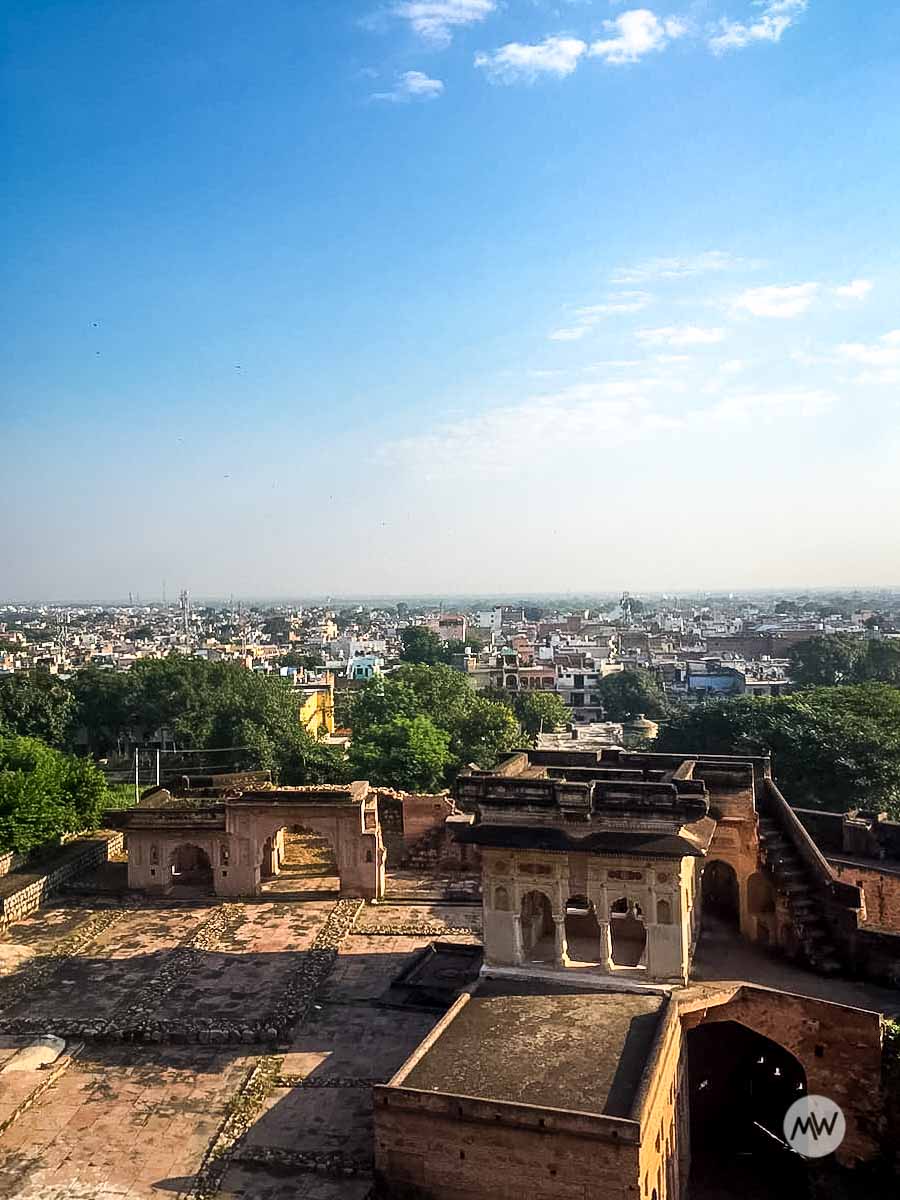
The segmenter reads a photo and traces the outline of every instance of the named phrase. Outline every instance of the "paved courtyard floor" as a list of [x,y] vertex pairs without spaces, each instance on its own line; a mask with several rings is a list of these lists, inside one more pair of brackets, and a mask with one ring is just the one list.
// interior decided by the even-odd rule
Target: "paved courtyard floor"
[[[438,1019],[434,1014],[381,1006],[379,1002],[394,978],[434,938],[468,944],[478,940],[480,909],[476,906],[422,900],[427,888],[384,906],[343,909],[325,881],[306,879],[306,894],[274,888],[246,903],[220,905],[211,899],[126,905],[91,896],[60,900],[12,927],[0,945],[0,1133],[0,1200],[162,1200],[166,1197],[241,1200],[364,1200],[372,1186],[372,1084],[391,1077]],[[65,1033],[75,1021],[90,1029],[91,1036],[67,1036],[64,1052],[47,1068],[15,1069],[18,1051],[35,1033]],[[197,1033],[198,1023],[214,1029],[260,1028],[278,1020],[287,1003],[296,1020],[276,1038],[219,1045]],[[138,1015],[155,1029],[152,1042],[123,1042],[118,1032]]]

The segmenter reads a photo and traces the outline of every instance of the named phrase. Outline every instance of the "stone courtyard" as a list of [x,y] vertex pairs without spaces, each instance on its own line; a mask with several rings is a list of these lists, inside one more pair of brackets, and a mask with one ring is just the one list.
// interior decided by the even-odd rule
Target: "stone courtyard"
[[[0,946],[0,1199],[5,1200],[145,1200],[149,1197],[360,1200],[372,1190],[372,1084],[388,1081],[439,1018],[441,1013],[387,1004],[383,999],[394,978],[433,940],[468,946],[480,939],[481,903],[445,900],[446,880],[412,888],[402,876],[391,881],[383,907],[337,898],[337,878],[300,871],[253,900],[227,903],[208,898],[112,900],[99,895],[63,896],[10,928]],[[48,1033],[66,1041],[63,1053],[44,1066],[27,1065],[21,1047]]]

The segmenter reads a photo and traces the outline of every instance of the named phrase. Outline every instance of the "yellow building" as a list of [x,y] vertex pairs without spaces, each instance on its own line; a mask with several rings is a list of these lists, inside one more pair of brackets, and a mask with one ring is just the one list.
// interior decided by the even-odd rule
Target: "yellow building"
[[302,685],[298,689],[302,697],[299,715],[300,724],[310,735],[316,737],[327,734],[335,734],[334,709],[334,696],[333,677],[327,674],[325,682]]

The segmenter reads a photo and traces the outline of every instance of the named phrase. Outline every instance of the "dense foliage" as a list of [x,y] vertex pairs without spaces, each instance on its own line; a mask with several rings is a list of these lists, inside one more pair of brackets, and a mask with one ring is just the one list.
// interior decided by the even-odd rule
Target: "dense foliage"
[[878,639],[864,640],[860,637],[846,634],[834,634],[813,637],[798,643],[790,649],[791,677],[800,686],[835,686],[845,683],[875,681],[900,686],[900,643],[895,640]]
[[599,697],[603,707],[605,719],[612,721],[632,720],[641,715],[650,718],[663,717],[669,709],[663,689],[656,676],[647,671],[639,669],[626,669],[621,672],[611,674],[602,678],[594,690]]
[[89,760],[67,755],[51,748],[36,738],[16,736],[0,736],[0,852],[11,850],[23,853],[58,838],[63,834],[96,826],[107,799],[106,783],[100,770]]
[[774,775],[791,804],[841,811],[856,807],[885,810],[900,818],[900,689],[881,683],[814,688],[786,696],[717,700],[685,709],[666,723],[656,747],[661,750],[719,753],[772,753]]
[[53,675],[36,672],[14,674],[0,678],[0,730],[40,739],[52,745],[63,746],[67,744],[72,734],[76,711],[76,704],[71,690]]
[[[363,773],[370,781],[405,788],[424,789],[420,780],[426,777],[449,783],[462,765],[492,766],[506,752],[522,740],[521,729],[510,705],[476,694],[463,675],[442,664],[434,665],[408,663],[389,676],[374,677],[356,694],[351,715],[353,738],[350,754],[351,773],[358,777]],[[400,735],[395,722],[414,722],[419,718],[427,724],[403,725],[407,744],[402,761],[396,750]],[[435,739],[432,733],[445,735]]]

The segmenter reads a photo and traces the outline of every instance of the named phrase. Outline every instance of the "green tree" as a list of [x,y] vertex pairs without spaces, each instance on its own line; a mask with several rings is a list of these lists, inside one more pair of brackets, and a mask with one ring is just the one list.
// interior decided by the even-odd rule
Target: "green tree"
[[48,746],[36,738],[13,736],[0,737],[0,851],[13,850],[22,853],[57,839],[64,833],[79,831],[96,826],[107,797],[106,783],[102,774],[90,761],[69,756]]
[[851,681],[854,677],[857,663],[865,651],[865,644],[860,638],[844,634],[835,634],[814,637],[797,643],[788,650],[792,679],[801,686],[832,686]]
[[606,719],[614,721],[632,720],[641,714],[651,718],[664,716],[669,709],[664,692],[656,676],[647,671],[639,669],[626,669],[621,672],[608,675],[599,681],[594,691],[600,698]]
[[50,745],[64,747],[70,738],[75,717],[75,703],[69,688],[55,676],[29,670],[0,678],[0,729],[26,737],[38,738]]
[[542,731],[550,733],[571,719],[570,711],[556,692],[550,691],[526,691],[517,693],[513,700],[513,710],[525,733],[532,744],[536,744],[538,734]]
[[350,773],[355,778],[367,778],[370,782],[412,791],[434,792],[442,786],[444,774],[450,758],[450,735],[423,715],[412,717],[396,717],[383,724],[370,726],[361,737],[354,737],[350,752]]
[[871,683],[861,685],[822,687],[785,696],[712,701],[681,710],[663,728],[655,748],[661,751],[715,753],[772,754],[774,775],[791,804],[841,811],[856,807],[885,810],[900,818],[900,689],[885,684]]
[[400,657],[404,662],[428,664],[434,664],[443,661],[444,646],[437,634],[423,626],[411,626],[401,631],[402,652]]
[[878,681],[900,686],[900,643],[894,640],[872,640],[867,643],[865,653],[856,661],[854,675],[859,682]]
[[482,768],[491,768],[504,753],[516,747],[521,742],[521,730],[511,708],[506,704],[476,696],[468,709],[455,720],[450,730],[453,767],[457,768],[472,763]]

